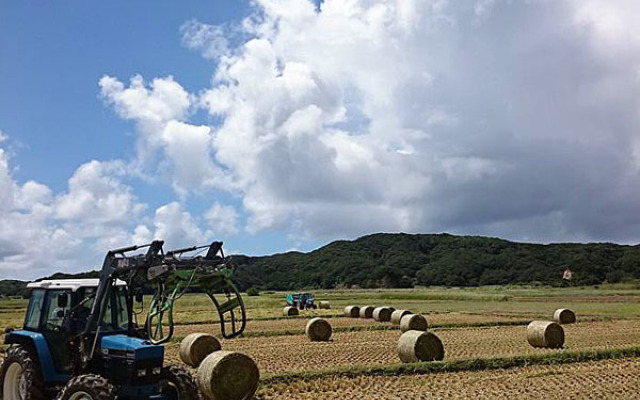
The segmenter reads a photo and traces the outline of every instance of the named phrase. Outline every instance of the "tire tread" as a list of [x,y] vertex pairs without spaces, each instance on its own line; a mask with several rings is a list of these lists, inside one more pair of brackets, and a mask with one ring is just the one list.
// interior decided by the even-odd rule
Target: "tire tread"
[[99,375],[91,374],[87,374],[74,377],[70,379],[64,387],[59,393],[57,400],[68,400],[73,393],[81,390],[86,392],[92,396],[94,400],[111,400],[115,399],[115,391],[114,386],[109,383],[107,379]]
[[37,355],[33,349],[25,345],[20,344],[12,346],[8,349],[0,370],[0,399],[3,392],[4,381],[5,375],[10,364],[14,362],[20,363],[23,369],[27,383],[27,397],[23,400],[43,400],[46,398],[45,393],[45,387],[41,369],[39,364]]

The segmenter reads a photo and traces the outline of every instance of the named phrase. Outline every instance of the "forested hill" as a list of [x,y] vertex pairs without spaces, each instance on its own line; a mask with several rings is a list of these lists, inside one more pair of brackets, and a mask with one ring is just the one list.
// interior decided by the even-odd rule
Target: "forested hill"
[[[242,289],[254,286],[260,289],[285,290],[307,288],[362,287],[410,287],[416,285],[467,286],[539,282],[554,285],[562,283],[562,273],[567,266],[572,270],[574,284],[598,284],[605,281],[613,283],[628,279],[640,279],[640,246],[626,246],[607,243],[589,244],[552,244],[546,245],[517,243],[495,238],[441,234],[374,234],[351,241],[336,241],[309,253],[292,252],[261,257],[235,256],[238,266],[235,279]],[[0,281],[0,295],[18,295],[25,284],[19,281]],[[66,278],[70,275],[55,274],[52,278]],[[98,276],[94,272],[81,277]]]
[[409,287],[415,285],[467,286],[540,282],[546,284],[561,284],[563,271],[567,266],[572,270],[574,284],[597,284],[604,281],[617,282],[627,279],[640,278],[640,246],[626,246],[606,243],[602,244],[552,244],[548,245],[517,243],[495,238],[472,236],[457,236],[446,234],[374,234],[351,241],[337,241],[309,253],[292,252],[265,257],[241,257],[236,279],[245,287],[255,286],[264,289],[294,289],[306,287],[332,288],[337,286],[346,287]]

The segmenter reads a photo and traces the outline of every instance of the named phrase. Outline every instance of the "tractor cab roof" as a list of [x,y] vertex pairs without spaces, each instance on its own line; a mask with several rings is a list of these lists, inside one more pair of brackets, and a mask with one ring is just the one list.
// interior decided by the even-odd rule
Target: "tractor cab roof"
[[[27,284],[27,288],[32,289],[40,288],[45,289],[70,289],[75,292],[80,288],[91,287],[97,287],[99,283],[99,279],[61,279],[59,280],[45,280],[31,283]],[[120,280],[116,280],[115,285],[118,286],[126,286],[125,282]]]

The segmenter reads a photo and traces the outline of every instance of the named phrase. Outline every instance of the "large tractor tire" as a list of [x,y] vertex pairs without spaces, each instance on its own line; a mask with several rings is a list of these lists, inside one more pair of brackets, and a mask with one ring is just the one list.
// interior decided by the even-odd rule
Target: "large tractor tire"
[[162,369],[161,379],[161,389],[162,393],[168,393],[172,394],[172,397],[178,400],[198,400],[199,396],[197,386],[191,374],[186,369],[176,365],[170,365]]
[[75,377],[68,381],[68,382],[60,392],[56,400],[114,400],[116,395],[115,388],[110,384],[106,378],[98,375],[89,374]]
[[20,345],[13,345],[7,352],[0,370],[0,398],[4,400],[45,400],[44,381],[42,375],[40,366],[37,361],[37,357],[32,354],[27,347]]

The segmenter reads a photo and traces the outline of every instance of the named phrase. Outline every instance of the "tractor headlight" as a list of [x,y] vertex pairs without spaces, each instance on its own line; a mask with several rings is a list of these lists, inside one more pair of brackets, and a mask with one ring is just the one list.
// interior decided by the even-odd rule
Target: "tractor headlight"
[[159,375],[161,372],[161,367],[156,367],[152,369],[152,374],[155,375]]
[[142,377],[146,376],[147,373],[146,369],[141,369],[137,371],[137,377]]

